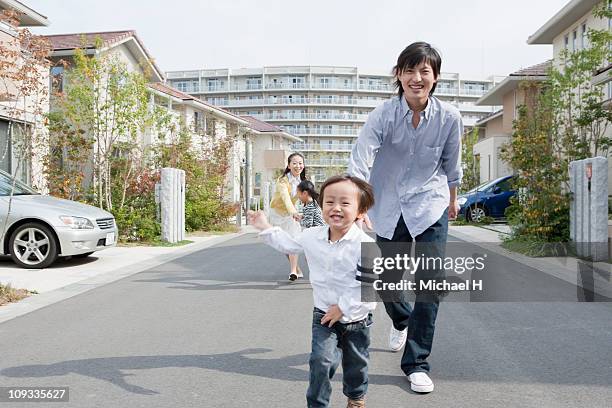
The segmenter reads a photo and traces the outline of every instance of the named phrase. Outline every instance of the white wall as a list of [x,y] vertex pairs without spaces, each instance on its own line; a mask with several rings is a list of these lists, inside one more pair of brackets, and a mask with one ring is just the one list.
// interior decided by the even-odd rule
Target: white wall
[[480,155],[480,184],[503,176],[513,174],[508,164],[499,158],[499,152],[504,144],[510,141],[509,136],[491,136],[493,137],[488,137],[474,145],[473,151],[474,155]]

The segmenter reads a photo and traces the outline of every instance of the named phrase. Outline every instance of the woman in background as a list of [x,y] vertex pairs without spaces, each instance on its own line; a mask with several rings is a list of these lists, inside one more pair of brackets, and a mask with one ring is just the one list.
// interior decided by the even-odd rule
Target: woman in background
[[[306,170],[304,162],[304,156],[296,152],[289,155],[287,162],[287,166],[282,176],[277,180],[275,193],[270,204],[270,221],[272,225],[278,226],[287,233],[294,238],[301,230],[300,224],[295,218],[299,213],[296,207],[298,200],[298,193],[297,188],[301,181],[306,180]],[[293,281],[303,276],[298,266],[298,254],[287,255],[290,265],[289,281]]]

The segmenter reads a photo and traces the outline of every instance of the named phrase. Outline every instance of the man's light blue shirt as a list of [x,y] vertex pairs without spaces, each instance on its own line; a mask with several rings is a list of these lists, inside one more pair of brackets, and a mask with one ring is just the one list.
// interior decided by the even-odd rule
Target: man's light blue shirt
[[458,186],[462,179],[461,158],[461,137],[464,131],[461,116],[457,108],[434,97],[429,97],[426,109],[420,113],[421,118],[416,130],[412,124],[413,113],[402,95],[386,101],[370,113],[352,150],[348,168],[348,173],[370,182],[374,188],[375,205],[368,213],[377,235],[391,240],[401,214],[412,237],[418,236],[439,219],[449,205],[450,196],[449,187]]

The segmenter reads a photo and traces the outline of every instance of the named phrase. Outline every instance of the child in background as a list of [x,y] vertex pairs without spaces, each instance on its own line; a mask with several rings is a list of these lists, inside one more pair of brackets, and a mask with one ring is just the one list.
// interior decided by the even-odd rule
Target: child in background
[[360,262],[362,242],[375,242],[354,222],[364,217],[368,209],[374,205],[372,188],[367,182],[349,175],[329,177],[320,189],[323,217],[328,226],[319,226],[306,229],[294,237],[277,227],[271,226],[263,212],[249,212],[249,223],[261,231],[260,236],[265,243],[284,253],[304,253],[310,268],[310,280],[313,292],[314,304],[312,327],[312,348],[309,361],[310,372],[307,396],[307,407],[329,407],[331,392],[331,380],[340,362],[343,368],[343,392],[348,398],[348,408],[365,408],[365,397],[368,385],[368,372],[371,314],[377,303],[361,301],[361,285],[357,279],[357,267]]
[[323,222],[321,208],[317,202],[319,195],[316,191],[312,182],[303,179],[297,187],[297,195],[303,206],[301,214],[295,216],[295,219],[299,221],[302,228],[308,228],[325,225],[324,220]]

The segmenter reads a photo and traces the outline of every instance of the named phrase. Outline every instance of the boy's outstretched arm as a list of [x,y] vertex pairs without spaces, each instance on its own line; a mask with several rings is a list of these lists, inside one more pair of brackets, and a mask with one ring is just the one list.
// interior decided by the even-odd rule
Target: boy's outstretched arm
[[250,224],[262,232],[259,235],[266,244],[283,253],[288,254],[298,254],[303,252],[302,246],[299,240],[299,236],[295,239],[278,227],[274,227],[269,223],[265,214],[262,210],[257,212],[249,211],[247,214]]
[[261,231],[263,231],[272,227],[273,226],[269,223],[265,214],[263,211],[259,211],[255,212],[253,211],[248,211],[247,216],[248,216],[249,224]]

